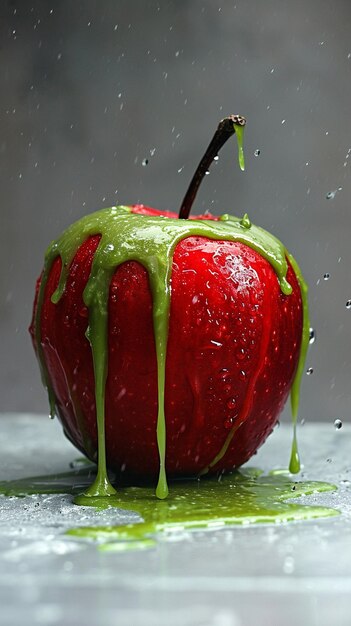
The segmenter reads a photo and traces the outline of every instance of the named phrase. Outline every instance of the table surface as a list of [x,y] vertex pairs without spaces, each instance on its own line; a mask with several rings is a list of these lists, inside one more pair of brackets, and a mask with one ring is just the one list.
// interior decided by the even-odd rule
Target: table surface
[[[340,509],[341,516],[313,521],[228,528],[218,530],[176,533],[159,538],[155,547],[143,551],[101,552],[94,543],[75,539],[64,534],[67,529],[81,525],[115,524],[119,513],[114,509],[99,511],[76,507],[68,495],[46,495],[17,498],[0,497],[0,624],[60,625],[149,626],[298,626],[351,626],[351,478],[350,449],[351,427],[345,425],[336,431],[334,425],[315,424],[300,426],[299,437],[304,479],[330,481],[339,486],[338,491],[306,497],[304,503],[330,506]],[[0,479],[5,480],[66,471],[79,454],[64,437],[59,423],[34,415],[2,414],[0,418]],[[283,425],[276,430],[249,465],[268,470],[286,466],[290,451],[291,427]]]

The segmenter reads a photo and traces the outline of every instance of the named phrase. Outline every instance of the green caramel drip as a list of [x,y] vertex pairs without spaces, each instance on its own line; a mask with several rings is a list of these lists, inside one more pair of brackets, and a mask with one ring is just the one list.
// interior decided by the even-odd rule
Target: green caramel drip
[[237,138],[238,154],[238,159],[240,168],[243,172],[245,169],[245,163],[243,145],[244,126],[240,126],[239,124],[234,124],[236,137]]
[[[97,540],[101,545],[101,549],[123,551],[149,548],[155,544],[158,536],[178,531],[202,529],[219,529],[229,525],[244,525],[262,523],[279,523],[329,517],[338,515],[339,511],[326,507],[298,503],[290,500],[298,497],[337,490],[333,484],[317,481],[293,482],[287,474],[287,470],[276,470],[267,475],[254,468],[247,468],[221,476],[220,480],[215,477],[198,480],[180,480],[172,482],[169,497],[165,500],[157,500],[154,496],[154,487],[149,485],[135,486],[120,486],[116,495],[111,498],[96,498],[96,507],[105,508],[112,504],[120,509],[136,512],[140,517],[127,525],[118,525],[118,511],[116,511],[114,526],[82,527],[70,529],[67,535]],[[32,494],[78,494],[87,488],[95,471],[95,466],[85,465],[77,470],[49,476],[41,476],[0,483],[0,494],[21,497]]]
[[293,426],[293,439],[289,469],[291,473],[295,474],[300,471],[300,459],[298,450],[296,428],[297,430],[297,420],[299,404],[299,398],[301,382],[309,344],[309,331],[310,325],[308,305],[308,288],[304,280],[300,269],[295,259],[287,251],[287,256],[298,280],[301,292],[303,312],[303,321],[302,336],[300,350],[300,354],[297,368],[291,389],[290,395]]
[[[53,262],[57,256],[61,258],[62,266],[58,287],[52,297],[52,302],[57,303],[63,294],[71,263],[79,247],[91,235],[101,235],[100,241],[93,260],[90,276],[83,295],[84,301],[89,310],[89,324],[87,335],[91,345],[94,366],[96,410],[98,441],[98,472],[95,481],[78,503],[94,505],[96,498],[114,496],[116,492],[109,481],[106,468],[105,423],[105,387],[108,364],[108,304],[110,281],[117,267],[127,261],[138,261],[148,272],[153,301],[153,320],[157,360],[158,392],[157,438],[160,466],[156,495],[160,499],[166,498],[168,494],[166,471],[166,423],[164,410],[165,376],[170,300],[170,287],[173,253],[178,242],[190,236],[200,236],[215,240],[238,241],[252,248],[270,263],[276,274],[282,292],[288,296],[293,289],[286,279],[287,269],[287,251],[281,242],[268,232],[252,224],[246,214],[242,219],[224,214],[219,221],[209,220],[181,220],[173,218],[148,216],[132,213],[130,208],[121,206],[104,209],[84,217],[69,227],[60,238],[50,245],[46,254],[35,319],[36,342],[43,380],[49,392],[50,404],[54,405],[54,395],[46,368],[41,343],[41,311],[47,279]],[[291,397],[295,432],[300,382],[308,346],[309,328],[307,301],[307,289],[297,265],[292,256],[288,255],[297,275],[303,302],[303,330],[299,361],[292,388]],[[298,471],[298,455],[296,450],[290,471]]]

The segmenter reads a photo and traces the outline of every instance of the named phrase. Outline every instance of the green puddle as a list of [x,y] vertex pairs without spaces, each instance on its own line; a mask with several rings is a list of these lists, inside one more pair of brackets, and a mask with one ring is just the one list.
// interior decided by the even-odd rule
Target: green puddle
[[[218,529],[226,526],[299,521],[334,516],[340,514],[336,509],[306,505],[288,501],[296,497],[337,490],[334,485],[322,482],[301,482],[293,481],[286,472],[278,471],[265,475],[259,470],[250,468],[224,475],[219,479],[215,477],[198,480],[180,480],[171,482],[169,497],[165,500],[160,500],[155,497],[154,485],[126,486],[118,488],[116,496],[99,500],[96,504],[103,508],[111,506],[138,513],[143,520],[127,525],[118,525],[118,511],[116,511],[116,525],[89,527],[77,527],[66,532],[71,536],[92,539],[98,541],[101,549],[118,551],[149,548],[155,544],[157,535],[199,529]],[[78,503],[82,503],[80,496],[90,484],[96,473],[95,466],[75,463],[76,469],[68,472],[46,476],[40,476],[0,483],[0,495],[21,497],[32,494],[71,494]]]

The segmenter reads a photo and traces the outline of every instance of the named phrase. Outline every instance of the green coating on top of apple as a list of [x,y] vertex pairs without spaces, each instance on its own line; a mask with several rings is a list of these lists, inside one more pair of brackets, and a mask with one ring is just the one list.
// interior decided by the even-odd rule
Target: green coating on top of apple
[[[59,284],[51,299],[53,303],[58,303],[64,292],[71,265],[77,251],[87,238],[96,235],[101,237],[93,259],[90,275],[84,291],[83,300],[89,311],[89,323],[86,335],[90,342],[94,367],[96,415],[98,439],[98,474],[93,484],[77,502],[81,504],[94,504],[96,499],[110,497],[116,493],[108,478],[106,464],[105,401],[105,389],[108,370],[108,305],[110,284],[116,268],[128,261],[137,261],[147,270],[152,297],[152,311],[157,363],[158,408],[157,425],[157,444],[159,456],[159,477],[156,492],[157,498],[164,499],[168,493],[166,470],[166,448],[167,438],[165,412],[165,377],[171,289],[171,275],[174,250],[179,242],[189,237],[203,237],[212,240],[240,242],[255,251],[269,263],[274,270],[282,293],[287,296],[293,291],[287,279],[288,260],[296,275],[300,289],[303,308],[303,325],[299,359],[291,390],[291,399],[294,424],[294,437],[290,471],[299,472],[299,462],[296,441],[296,422],[300,384],[308,346],[309,324],[307,301],[307,288],[296,262],[277,238],[251,223],[247,215],[240,219],[226,214],[218,219],[176,219],[164,216],[146,215],[133,213],[130,207],[120,206],[101,210],[82,218],[67,229],[47,250],[36,309],[34,332],[43,381],[49,392],[51,410],[54,414],[56,401],[44,357],[41,334],[41,314],[47,281],[55,259],[60,258],[62,262]],[[186,217],[204,173],[223,141],[215,135],[204,158],[201,162],[182,205],[180,217]],[[243,118],[232,118],[225,119],[225,131],[229,136],[238,130],[240,164],[243,168],[242,144]],[[246,416],[245,411],[230,431],[224,444],[208,467],[215,465],[224,455],[237,429],[244,423]],[[250,387],[253,393],[255,379]]]

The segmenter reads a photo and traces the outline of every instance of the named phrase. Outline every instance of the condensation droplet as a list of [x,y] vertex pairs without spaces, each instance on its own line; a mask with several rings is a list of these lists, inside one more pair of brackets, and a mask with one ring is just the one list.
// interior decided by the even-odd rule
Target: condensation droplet
[[236,405],[236,399],[234,398],[232,398],[228,400],[227,405],[228,409],[232,410],[235,409]]
[[335,419],[334,424],[335,429],[339,430],[340,429],[342,428],[342,424],[343,425],[341,420],[339,419]]
[[233,425],[233,418],[228,418],[230,419],[225,420],[224,425],[225,429],[231,429]]

